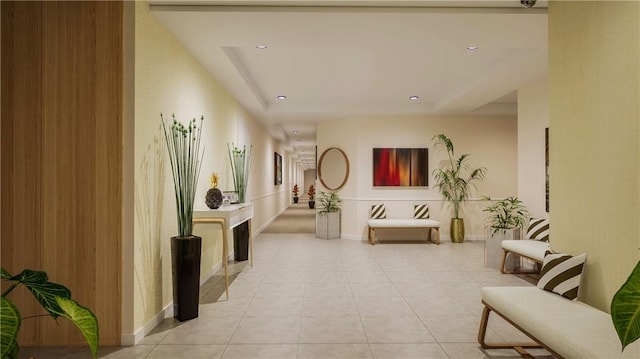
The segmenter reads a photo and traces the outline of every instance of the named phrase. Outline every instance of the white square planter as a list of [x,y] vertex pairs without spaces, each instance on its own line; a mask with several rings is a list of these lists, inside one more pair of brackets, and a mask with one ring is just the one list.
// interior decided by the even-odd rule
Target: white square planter
[[[501,244],[503,240],[507,240],[520,239],[520,229],[512,229],[505,232],[501,231],[497,232],[493,235],[491,235],[491,230],[487,229],[485,233],[485,267],[500,269],[501,259],[502,261],[503,252]],[[505,268],[507,271],[511,271],[520,266],[519,257],[511,254],[509,254],[506,259],[506,263]]]
[[318,212],[316,214],[316,237],[326,239],[333,239],[340,238],[341,232],[341,212],[334,212],[322,214]]

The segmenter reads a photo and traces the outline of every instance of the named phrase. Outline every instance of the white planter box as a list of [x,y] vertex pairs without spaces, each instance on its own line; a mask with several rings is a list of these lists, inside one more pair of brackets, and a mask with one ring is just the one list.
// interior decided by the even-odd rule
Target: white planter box
[[[507,240],[520,239],[520,229],[507,230],[506,232],[499,231],[492,235],[490,229],[486,229],[485,236],[485,267],[500,269],[500,266],[503,254],[502,248],[501,244],[503,240]],[[506,259],[505,269],[511,271],[520,265],[518,256],[511,254],[509,254]]]
[[316,215],[316,237],[326,239],[333,239],[340,238],[341,234],[341,212],[336,212],[321,214],[317,212]]

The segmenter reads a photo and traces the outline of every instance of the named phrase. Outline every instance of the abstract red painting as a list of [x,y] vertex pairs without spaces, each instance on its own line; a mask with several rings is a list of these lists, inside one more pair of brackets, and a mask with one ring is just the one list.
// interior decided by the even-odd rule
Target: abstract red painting
[[373,148],[373,186],[428,186],[428,180],[429,176],[428,169],[428,150],[425,148]]

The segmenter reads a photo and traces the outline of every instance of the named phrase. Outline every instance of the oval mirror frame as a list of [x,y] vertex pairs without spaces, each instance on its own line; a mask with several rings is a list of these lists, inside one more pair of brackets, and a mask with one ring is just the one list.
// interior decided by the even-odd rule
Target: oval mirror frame
[[[322,185],[329,190],[336,191],[343,187],[346,183],[348,179],[350,171],[350,167],[348,157],[344,151],[337,147],[330,147],[325,150],[321,155],[318,162],[318,177]],[[345,173],[343,178],[340,184],[335,187],[331,187],[325,183],[322,174],[322,169],[323,161],[328,153],[333,150],[337,150],[342,156],[344,160],[345,168]]]

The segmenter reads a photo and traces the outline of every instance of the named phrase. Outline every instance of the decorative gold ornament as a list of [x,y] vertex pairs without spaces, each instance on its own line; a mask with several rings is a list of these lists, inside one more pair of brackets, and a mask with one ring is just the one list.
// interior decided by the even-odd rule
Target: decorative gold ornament
[[209,180],[210,180],[211,188],[218,188],[219,176],[216,172],[213,172]]

